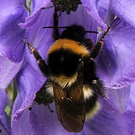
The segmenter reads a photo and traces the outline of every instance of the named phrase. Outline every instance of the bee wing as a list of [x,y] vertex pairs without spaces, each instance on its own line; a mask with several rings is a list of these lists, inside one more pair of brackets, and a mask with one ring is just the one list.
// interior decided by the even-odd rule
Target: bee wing
[[83,93],[83,76],[81,71],[78,76],[78,77],[77,81],[73,84],[71,85],[73,86],[67,87],[62,89],[59,85],[55,83],[54,86],[54,93],[56,109],[58,117],[63,126],[67,131],[72,132],[80,132],[82,130],[85,120],[85,105]]

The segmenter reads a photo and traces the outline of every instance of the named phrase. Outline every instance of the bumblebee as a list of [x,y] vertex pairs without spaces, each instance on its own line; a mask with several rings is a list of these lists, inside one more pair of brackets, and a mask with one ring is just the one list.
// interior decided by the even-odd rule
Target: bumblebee
[[109,29],[106,31],[94,47],[92,40],[86,37],[86,33],[85,29],[81,26],[77,25],[68,26],[64,27],[64,29],[61,35],[59,35],[58,20],[57,11],[54,14],[54,37],[55,41],[49,49],[48,54],[47,62],[43,60],[37,50],[30,44],[24,38],[24,42],[27,44],[35,58],[41,71],[47,78],[47,80],[39,91],[37,92],[35,100],[38,104],[42,104],[47,105],[55,101],[56,110],[58,118],[65,129],[70,132],[80,132],[83,128],[86,118],[91,118],[97,113],[100,108],[100,104],[98,98],[98,94],[102,96],[102,97],[106,97],[103,86],[102,81],[97,77],[96,72],[96,65],[94,61],[101,49],[103,45],[103,40]]

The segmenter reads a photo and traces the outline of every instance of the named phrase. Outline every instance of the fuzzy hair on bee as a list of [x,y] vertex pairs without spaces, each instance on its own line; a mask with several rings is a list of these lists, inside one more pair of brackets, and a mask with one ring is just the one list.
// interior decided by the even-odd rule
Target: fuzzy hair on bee
[[48,55],[47,62],[44,61],[36,49],[24,39],[24,42],[27,44],[34,56],[42,73],[47,77],[47,80],[39,91],[37,92],[35,100],[38,104],[42,104],[47,105],[55,101],[56,110],[58,118],[61,123],[66,130],[70,132],[80,132],[83,128],[86,119],[91,118],[97,113],[100,108],[100,103],[98,99],[98,94],[105,98],[106,96],[103,86],[102,81],[98,77],[96,73],[96,65],[94,60],[98,55],[103,45],[103,40],[105,36],[109,30],[109,27],[108,29],[94,47],[92,40],[86,37],[86,33],[85,29],[81,26],[75,24],[75,25],[65,27],[61,35],[59,35],[58,20],[57,11],[54,14],[54,34],[53,34],[55,41],[49,49],[47,55]]

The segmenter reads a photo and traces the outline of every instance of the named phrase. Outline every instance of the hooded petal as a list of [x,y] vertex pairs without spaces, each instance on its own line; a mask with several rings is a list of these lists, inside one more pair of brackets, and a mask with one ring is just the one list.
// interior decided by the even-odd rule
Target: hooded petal
[[[48,48],[49,48],[53,41],[52,33],[52,29],[43,29],[43,27],[48,26],[52,26],[53,22],[53,9],[48,9],[47,11],[49,12],[46,12],[46,10],[43,10],[39,18],[36,22],[36,23],[31,26],[28,31],[27,36],[28,34],[27,38],[28,42],[34,46],[39,52],[39,53],[42,57],[44,60],[46,57]],[[33,65],[34,63],[34,68],[36,67],[37,63],[34,59],[33,54],[32,55],[27,47],[26,56],[26,60]]]
[[32,3],[31,10],[32,8],[31,15],[30,16],[26,18],[25,23],[20,23],[21,28],[25,29],[31,26],[36,23],[36,22],[39,18],[41,13],[43,13],[41,12],[47,9],[43,9],[41,8],[45,8],[49,6],[50,0],[44,0],[36,1],[38,0],[33,0]]
[[105,20],[106,15],[108,11],[109,5],[110,0],[98,0],[98,10],[99,16],[103,19],[101,20]]
[[7,58],[0,56],[0,89],[6,89],[6,88],[9,84],[11,81],[15,76],[19,70],[22,64],[22,62],[16,64],[7,59]]
[[[94,17],[90,15],[87,11],[83,5],[79,5],[77,11],[75,12],[71,12],[70,16],[69,14],[68,16],[65,12],[61,14],[60,18],[59,19],[59,26],[68,26],[75,25],[73,24],[79,25],[84,27],[86,31],[97,31],[98,24],[97,23],[93,18]],[[94,44],[96,41],[97,34],[93,33],[89,33],[91,34],[86,34],[86,38],[87,37],[93,40]],[[60,31],[61,34],[61,31],[64,31],[60,29],[59,31]]]
[[36,1],[38,0],[33,0],[32,3],[32,5],[31,9],[32,7],[32,12],[31,13],[33,14],[37,12],[40,8],[45,8],[49,5],[47,4],[50,4],[51,0],[44,0]]
[[[47,52],[49,48],[52,44],[54,42],[53,35],[53,29],[43,29],[43,27],[48,26],[53,26],[53,15],[54,9],[52,8],[46,10],[43,10],[39,18],[36,22],[36,23],[31,26],[28,31],[27,35],[27,41],[31,44],[37,49],[39,53],[42,57],[44,59],[48,58],[47,57]],[[78,10],[75,12],[71,12],[70,16],[65,13],[62,13],[61,17],[59,19],[59,26],[69,26],[75,24],[83,26],[87,31],[97,31],[97,25],[93,20],[90,15],[86,12],[83,6],[79,6]],[[33,53],[32,55],[27,47],[26,55],[26,59],[33,67],[36,71],[37,63],[34,57],[33,58]],[[98,36],[94,33],[90,33],[92,34],[87,34],[87,38],[88,36],[94,41],[92,42],[96,42],[96,36]],[[62,31],[63,30],[60,30],[60,34]],[[84,25],[84,21],[86,22]],[[82,14],[81,16],[79,15]],[[89,25],[90,24],[92,25]]]
[[97,0],[81,0],[82,4],[88,13],[89,14],[96,20],[94,21],[98,21],[97,22],[102,29],[105,30],[107,29],[107,26],[106,25],[99,15],[97,7]]
[[110,3],[110,7],[114,14],[118,16],[118,17],[122,19],[128,23],[133,27],[135,27],[135,16],[134,12],[135,6],[135,1],[133,0],[128,1],[126,0],[111,0]]
[[24,22],[24,20],[27,15],[26,11],[24,8],[25,4],[24,0],[19,0],[21,1],[15,0],[11,0],[13,1],[8,0],[4,1],[5,0],[1,0],[0,3],[0,14],[1,12],[0,21],[0,55],[7,57],[9,59],[14,62],[18,62],[17,63],[21,61],[23,56],[24,48],[24,44],[23,39],[25,34],[25,30],[22,30],[18,24],[18,23],[23,22]]
[[134,61],[135,57],[134,53],[135,49],[134,45],[135,43],[134,34],[135,36],[135,29],[123,21],[119,19],[116,19],[113,23],[113,24],[110,31],[107,35],[104,41],[104,45],[100,55],[99,55],[97,63],[98,65],[98,73],[101,79],[105,82],[105,86],[109,88],[121,88],[126,87],[135,81],[135,65]]
[[[43,0],[39,2],[33,1],[32,6],[33,8],[31,16],[26,19],[25,23],[22,23],[19,25],[23,28],[27,28],[31,26],[33,24],[38,20],[40,16],[44,9],[47,13],[47,11],[50,7],[51,5],[52,7],[52,2],[51,4],[50,0],[45,1]],[[107,27],[103,20],[100,17],[98,13],[97,4],[96,0],[91,1],[93,2],[87,0],[87,1],[82,0],[82,5],[80,6],[83,6],[87,13],[87,14],[91,15],[90,19],[92,16],[92,20],[94,19],[95,22],[95,19],[100,26],[102,28],[105,30],[107,29]],[[84,12],[84,11],[82,12],[78,12],[80,13],[79,16],[80,18],[80,14],[81,16]],[[74,20],[77,18],[75,17],[76,18],[71,18]],[[64,17],[65,15],[65,14],[68,15],[65,12]],[[82,21],[85,22],[85,21],[86,20]],[[42,8],[47,8],[45,9]],[[66,20],[65,17],[64,19]]]
[[35,97],[36,92],[40,89],[45,81],[45,77],[43,76],[39,70],[38,71],[33,68],[30,64],[26,63],[22,69],[21,70],[16,77],[16,81],[17,87],[18,89],[23,102],[22,103],[20,107],[21,108],[16,109],[16,112],[14,112],[13,117],[14,119],[18,119],[20,116],[22,112],[25,109],[32,103]]

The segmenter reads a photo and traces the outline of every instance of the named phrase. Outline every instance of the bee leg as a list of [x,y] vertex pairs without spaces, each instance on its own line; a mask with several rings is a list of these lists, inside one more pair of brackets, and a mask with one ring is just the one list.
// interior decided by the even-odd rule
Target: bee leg
[[54,27],[53,34],[54,40],[57,40],[59,37],[58,22],[58,17],[56,7],[54,9],[54,17],[53,15],[54,19]]
[[96,45],[94,47],[91,53],[90,57],[94,59],[96,58],[100,51],[103,45],[103,41],[98,41]]
[[33,54],[35,58],[42,73],[46,76],[50,75],[49,74],[48,66],[47,65],[40,55],[36,49],[37,48],[35,48],[25,40],[27,39],[25,38],[22,40],[27,44],[30,49],[32,54]]
[[104,90],[102,82],[98,79],[97,80],[93,80],[92,83],[92,85],[90,85],[94,88],[92,89],[95,89],[100,95],[101,96],[106,99],[108,98],[107,95]]
[[86,46],[90,51],[94,48],[93,43],[93,41],[89,38],[85,38],[85,41],[84,42]]
[[49,104],[53,103],[54,99],[53,95],[51,91],[53,91],[51,89],[52,85],[49,79],[46,80],[46,81],[40,89],[36,94],[36,98],[33,100],[36,101],[40,106],[42,104],[46,106],[47,106],[51,113],[52,112],[53,113],[54,112],[51,108]]
[[54,113],[54,112],[51,108],[49,104],[48,103],[48,108],[50,111],[50,112]]
[[103,42],[104,38],[108,32],[110,28],[109,26],[106,32],[105,32],[101,38],[94,47],[91,53],[90,57],[94,59],[96,58],[100,51],[104,43]]

